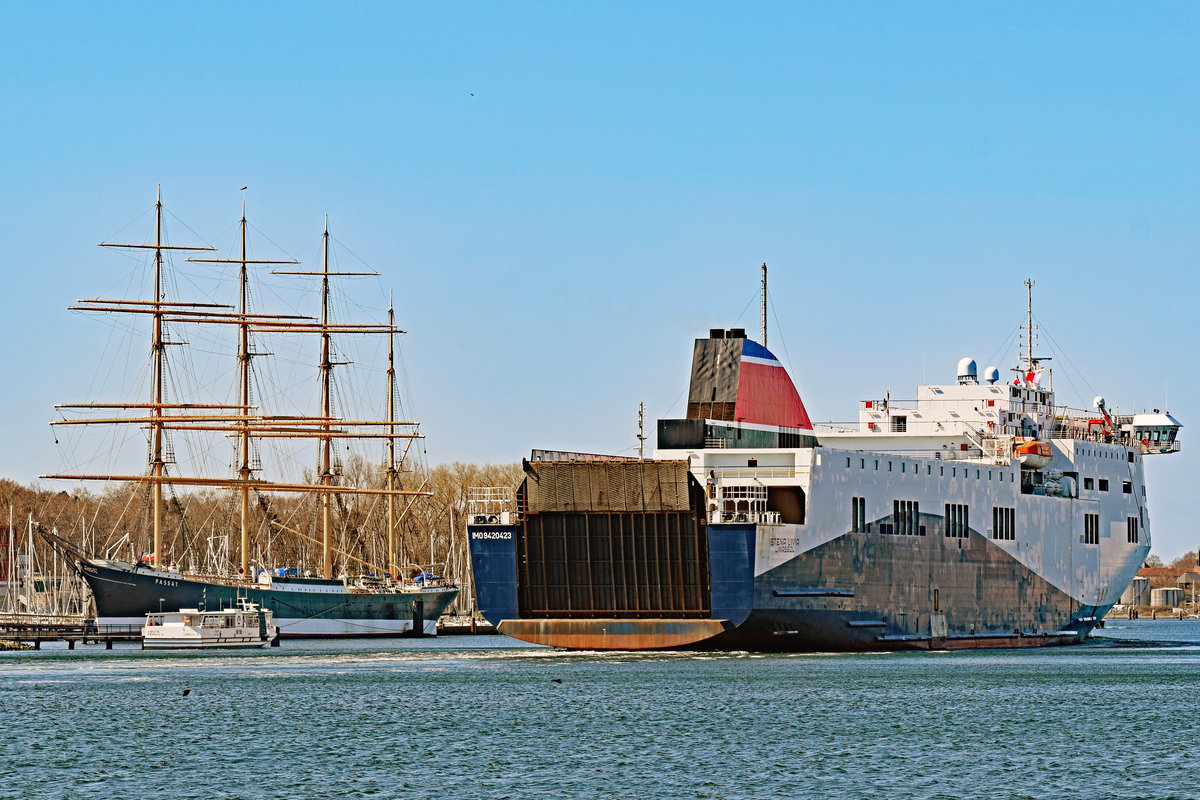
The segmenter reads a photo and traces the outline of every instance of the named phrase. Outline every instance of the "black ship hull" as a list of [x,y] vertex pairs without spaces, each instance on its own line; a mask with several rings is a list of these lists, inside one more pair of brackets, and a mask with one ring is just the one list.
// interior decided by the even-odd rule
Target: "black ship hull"
[[233,607],[241,598],[273,612],[282,638],[371,637],[394,636],[412,633],[414,629],[427,634],[436,633],[437,620],[457,598],[458,587],[434,586],[400,591],[349,589],[339,581],[275,578],[271,585],[225,583],[106,561],[86,560],[78,565],[95,598],[98,624],[142,624],[147,613],[180,610],[184,608],[213,609]]

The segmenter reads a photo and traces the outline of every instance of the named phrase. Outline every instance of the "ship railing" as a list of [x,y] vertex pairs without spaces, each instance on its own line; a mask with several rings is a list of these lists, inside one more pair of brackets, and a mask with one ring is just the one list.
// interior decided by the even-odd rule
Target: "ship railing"
[[839,449],[826,451],[826,455],[832,457],[868,458],[887,457],[904,459],[987,463],[1002,465],[1008,464],[1011,459],[1005,459],[988,454],[978,447],[970,447],[966,450],[956,449],[867,449],[846,450]]
[[[860,408],[871,411],[888,411],[897,410],[908,411],[917,410],[920,404],[919,400],[876,399],[878,400],[866,400],[860,401]],[[867,409],[863,404],[869,402],[873,405]]]
[[[978,453],[978,457],[988,463],[999,465],[1007,464],[1013,459],[1012,436],[990,434],[985,430],[978,429],[965,422],[959,421],[959,430]],[[967,452],[973,450],[969,446]]]
[[1165,454],[1177,452],[1181,451],[1181,442],[1177,440],[1169,442],[1156,442],[1144,440],[1137,443],[1137,448],[1142,455]]
[[467,518],[469,524],[516,524],[518,516],[514,492],[511,487],[468,487]]
[[765,511],[722,511],[718,510],[710,513],[709,522],[723,524],[757,524],[776,525],[781,524],[781,512]]
[[1090,429],[1085,423],[1081,425],[1057,424],[1049,430],[1049,438],[1090,441],[1100,443],[1119,444],[1124,443],[1125,436],[1120,432],[1113,433],[1105,428],[1099,429]]
[[833,421],[820,423],[814,423],[813,427],[814,433],[818,434],[822,433],[829,434],[856,434],[865,432],[863,424],[858,421],[849,421],[845,422]]
[[760,479],[764,478],[781,479],[792,479],[807,475],[812,471],[807,467],[800,468],[792,467],[768,466],[759,467],[740,466],[736,467],[715,467],[708,471],[719,480],[738,479]]

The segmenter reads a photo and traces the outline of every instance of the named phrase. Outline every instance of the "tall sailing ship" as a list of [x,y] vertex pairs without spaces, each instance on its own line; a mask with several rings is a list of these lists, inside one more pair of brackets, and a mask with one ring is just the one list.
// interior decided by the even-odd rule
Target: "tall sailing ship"
[[[150,612],[174,612],[183,608],[222,609],[248,602],[273,613],[282,637],[382,636],[436,632],[437,620],[455,600],[459,589],[437,576],[432,568],[403,565],[397,526],[405,511],[397,503],[411,503],[431,493],[402,488],[396,444],[421,438],[415,422],[398,419],[394,337],[399,331],[389,304],[387,324],[334,322],[331,317],[331,279],[377,273],[340,271],[332,267],[328,221],[323,232],[321,270],[274,270],[272,274],[320,279],[320,316],[258,313],[250,310],[249,267],[294,265],[294,260],[261,260],[249,256],[244,198],[242,203],[239,256],[228,259],[193,257],[187,261],[238,268],[237,305],[168,300],[168,257],[174,252],[197,253],[215,248],[169,244],[164,239],[161,192],[155,203],[154,240],[151,244],[101,244],[105,246],[153,253],[150,300],[82,300],[71,310],[132,315],[150,320],[150,397],[145,401],[65,404],[59,414],[84,413],[83,417],[55,420],[54,425],[132,426],[146,430],[149,458],[146,474],[56,474],[42,477],[147,486],[152,533],[147,554],[127,561],[86,552],[52,531],[42,534],[75,565],[92,590],[98,623],[140,624]],[[167,565],[164,544],[164,513],[175,486],[232,491],[238,505],[238,564],[204,569]],[[264,353],[255,343],[258,337],[290,337],[317,336],[320,344],[318,410],[315,414],[271,414],[259,407],[253,393],[253,360]],[[168,351],[172,345],[186,345],[178,331],[214,328],[236,332],[236,399],[230,403],[168,396]],[[361,419],[340,415],[335,408],[334,369],[350,362],[338,360],[334,336],[387,336],[387,418]],[[382,525],[386,544],[386,566],[334,546],[334,506],[348,497],[387,501]],[[320,574],[277,566],[252,557],[252,497],[273,532],[294,535],[320,549]],[[174,458],[174,437],[216,435],[233,441],[232,475],[183,475]],[[317,443],[316,474],[309,479],[271,480],[263,475],[260,443]],[[351,485],[341,477],[334,442],[383,442],[386,454],[379,485]],[[315,496],[319,510],[319,539],[289,526],[271,512],[271,498],[284,495]]]
[[585,649],[899,650],[1045,646],[1079,643],[1097,626],[1133,578],[1151,548],[1144,459],[1179,452],[1179,422],[1166,411],[1122,415],[1097,396],[1090,411],[1057,404],[1047,358],[1036,354],[1031,281],[1023,350],[1011,380],[965,357],[951,383],[918,387],[916,401],[898,402],[885,395],[859,402],[857,421],[814,425],[788,373],[766,346],[766,272],[763,268],[763,339],[753,342],[743,329],[715,329],[694,345],[686,419],[660,419],[654,460],[535,450],[520,489],[478,488],[471,497],[468,534],[480,610],[501,632],[530,642]]

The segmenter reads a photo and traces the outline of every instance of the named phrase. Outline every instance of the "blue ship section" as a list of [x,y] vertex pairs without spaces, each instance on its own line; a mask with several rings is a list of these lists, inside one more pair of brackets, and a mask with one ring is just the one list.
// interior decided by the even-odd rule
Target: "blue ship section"
[[740,625],[751,613],[754,603],[754,566],[755,526],[751,524],[739,525],[709,525],[708,530],[708,541],[712,619],[730,620],[733,625]]
[[498,626],[501,620],[518,618],[516,546],[515,528],[508,526],[490,526],[482,527],[468,526],[468,537],[477,603],[480,610],[489,623]]

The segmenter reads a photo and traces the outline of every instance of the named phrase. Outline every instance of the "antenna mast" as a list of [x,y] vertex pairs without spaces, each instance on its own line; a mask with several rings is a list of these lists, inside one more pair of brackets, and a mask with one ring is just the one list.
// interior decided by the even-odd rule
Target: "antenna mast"
[[764,261],[761,268],[762,274],[761,282],[762,286],[761,319],[761,332],[762,336],[761,343],[765,349],[767,346],[767,265]]
[[639,443],[638,446],[639,460],[644,460],[644,447],[646,439],[644,424],[644,413],[645,409],[644,402],[639,402],[638,419],[638,433],[637,438]]
[[1025,359],[1025,367],[1028,372],[1034,370],[1034,359],[1033,355],[1034,341],[1036,338],[1035,327],[1032,316],[1032,289],[1035,284],[1033,280],[1027,278],[1024,282],[1027,288],[1027,321],[1025,326],[1027,335]]

